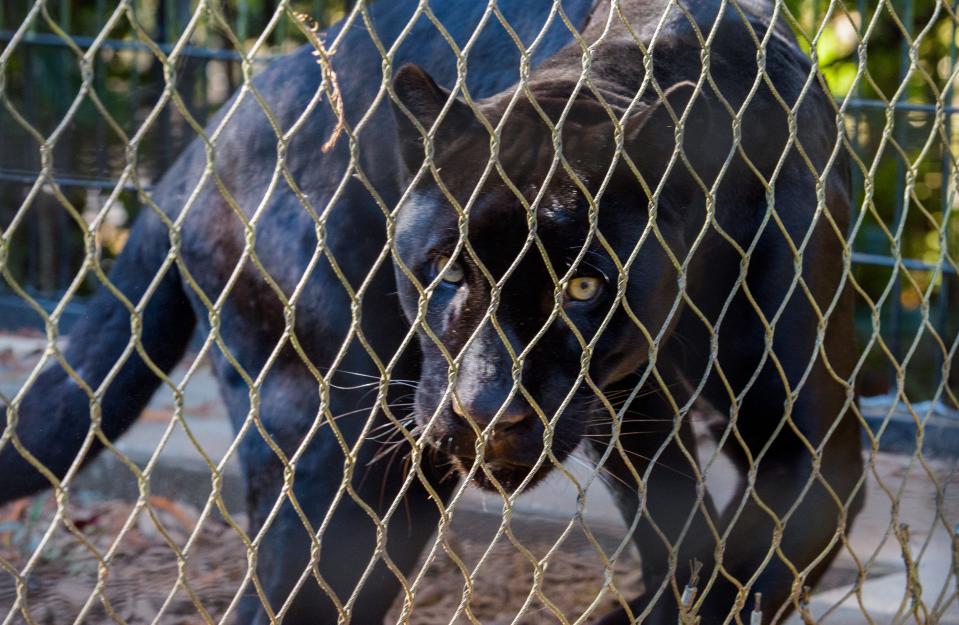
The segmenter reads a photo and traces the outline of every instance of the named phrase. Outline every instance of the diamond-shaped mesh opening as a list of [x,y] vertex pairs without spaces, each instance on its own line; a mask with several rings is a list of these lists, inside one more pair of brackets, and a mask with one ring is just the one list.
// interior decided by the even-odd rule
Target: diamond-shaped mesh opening
[[618,2],[497,0],[489,3],[193,1],[0,3],[0,393],[6,409],[0,446],[0,613],[7,623],[958,623],[956,458],[959,454],[959,275],[955,150],[957,6],[939,1]]

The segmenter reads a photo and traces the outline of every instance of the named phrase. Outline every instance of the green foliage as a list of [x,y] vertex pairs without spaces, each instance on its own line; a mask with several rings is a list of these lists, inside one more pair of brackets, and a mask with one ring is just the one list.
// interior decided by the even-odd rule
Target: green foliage
[[[930,264],[955,267],[943,253],[954,255],[959,243],[956,209],[953,116],[937,124],[934,106],[916,107],[887,116],[885,104],[954,106],[957,34],[954,9],[933,0],[905,0],[833,3],[817,0],[787,0],[789,19],[803,47],[814,55],[837,102],[845,102],[848,134],[859,158],[853,169],[856,192],[853,205],[861,219],[856,224],[851,243],[856,252],[884,256],[900,255]],[[860,265],[853,274],[861,291],[857,301],[858,326],[864,343],[873,332],[872,305],[880,309],[880,335],[898,361],[915,349],[911,367],[920,369],[906,379],[910,396],[932,397],[939,383],[939,363],[948,358],[929,329],[937,330],[948,349],[959,330],[954,316],[948,314],[959,302],[959,283],[955,276],[917,268],[895,272],[886,266]],[[867,363],[879,370],[890,365],[890,357],[879,344],[870,351]],[[874,385],[870,392],[891,390],[892,374],[884,384]],[[860,58],[864,53],[867,62],[860,68]]]

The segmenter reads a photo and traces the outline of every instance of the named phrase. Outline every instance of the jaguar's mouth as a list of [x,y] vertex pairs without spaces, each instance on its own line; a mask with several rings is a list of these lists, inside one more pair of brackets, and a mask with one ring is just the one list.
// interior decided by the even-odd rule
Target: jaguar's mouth
[[[433,448],[448,458],[448,466],[462,477],[469,480],[482,489],[511,494],[521,487],[526,490],[540,483],[554,467],[553,461],[562,462],[571,450],[580,442],[578,434],[567,428],[556,428],[551,438],[551,454],[546,451],[543,428],[537,419],[525,419],[519,422],[500,425],[491,428],[481,423],[473,427],[450,407],[436,417],[432,427],[427,429],[426,439]],[[477,436],[482,436],[482,443],[478,444]],[[422,424],[426,419],[418,419]]]
[[480,465],[476,467],[477,457],[472,453],[449,454],[453,465],[462,477],[471,479],[473,483],[482,489],[495,492],[503,491],[508,494],[513,494],[522,484],[526,490],[536,485],[549,474],[553,467],[548,458],[540,463],[499,455],[488,447],[484,454]]
[[[547,463],[537,468],[496,461],[484,463],[473,472],[472,482],[483,490],[497,492],[501,490],[507,494],[512,494],[525,482],[525,488],[529,488],[535,485],[547,475],[551,468]],[[469,459],[455,458],[454,463],[463,477],[468,476],[476,459]]]

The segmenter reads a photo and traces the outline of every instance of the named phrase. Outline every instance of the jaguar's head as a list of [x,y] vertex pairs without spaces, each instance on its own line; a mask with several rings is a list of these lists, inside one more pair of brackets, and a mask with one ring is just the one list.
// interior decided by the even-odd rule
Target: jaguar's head
[[[418,333],[423,365],[415,399],[416,416],[430,443],[449,454],[460,470],[468,472],[480,450],[486,467],[476,467],[474,481],[490,489],[494,479],[507,491],[542,478],[554,465],[544,454],[546,444],[557,462],[571,453],[601,414],[610,421],[598,396],[604,387],[638,370],[648,359],[652,339],[666,337],[678,314],[678,267],[686,253],[682,188],[685,181],[671,175],[659,193],[656,212],[651,212],[650,192],[658,186],[674,146],[673,120],[664,102],[681,115],[693,91],[687,83],[669,90],[664,101],[645,104],[623,125],[625,155],[614,163],[615,127],[606,110],[594,99],[579,97],[567,113],[561,130],[562,159],[557,159],[553,129],[574,84],[533,85],[536,107],[521,95],[511,107],[512,92],[493,97],[473,108],[440,87],[420,68],[406,65],[396,76],[398,143],[413,181],[397,213],[395,243],[396,277],[403,311]],[[424,167],[422,131],[434,127],[432,162]]]

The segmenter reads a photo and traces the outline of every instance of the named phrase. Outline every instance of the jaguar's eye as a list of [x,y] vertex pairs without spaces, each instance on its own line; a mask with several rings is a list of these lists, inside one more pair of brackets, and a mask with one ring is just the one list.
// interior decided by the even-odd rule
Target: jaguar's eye
[[458,284],[462,282],[465,276],[465,271],[460,263],[453,261],[447,256],[438,256],[434,262],[434,270],[437,275],[442,275],[443,281],[453,284]]
[[582,302],[589,301],[595,298],[599,292],[601,287],[601,282],[599,278],[586,276],[579,276],[571,279],[568,283],[566,289],[566,297],[570,300]]

